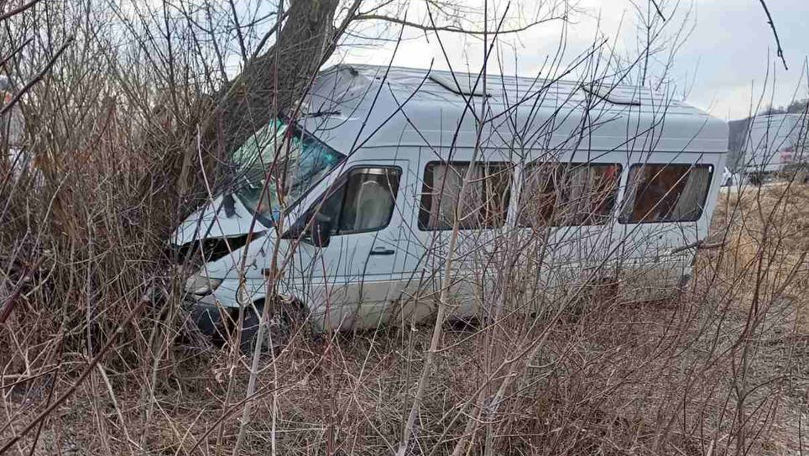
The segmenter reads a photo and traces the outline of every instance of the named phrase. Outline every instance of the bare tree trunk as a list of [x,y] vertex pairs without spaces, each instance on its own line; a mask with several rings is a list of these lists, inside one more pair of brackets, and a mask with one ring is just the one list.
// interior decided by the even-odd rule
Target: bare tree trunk
[[221,134],[219,144],[224,145],[224,152],[231,152],[240,145],[258,129],[296,102],[301,96],[310,81],[334,47],[330,45],[334,37],[334,18],[339,0],[295,0],[286,13],[286,20],[273,47],[267,52],[246,63],[242,72],[226,90],[216,112],[213,127]]

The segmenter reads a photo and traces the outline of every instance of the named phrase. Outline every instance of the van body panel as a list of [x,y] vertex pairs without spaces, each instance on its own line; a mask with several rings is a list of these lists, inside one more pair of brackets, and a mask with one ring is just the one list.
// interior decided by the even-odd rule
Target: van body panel
[[257,219],[253,224],[253,218],[249,211],[237,198],[232,196],[228,197],[231,208],[226,207],[225,200],[225,195],[219,195],[188,216],[177,228],[172,237],[172,243],[176,245],[183,245],[200,239],[209,238],[213,239],[233,237],[249,233],[252,226],[253,232],[262,232],[268,228]]

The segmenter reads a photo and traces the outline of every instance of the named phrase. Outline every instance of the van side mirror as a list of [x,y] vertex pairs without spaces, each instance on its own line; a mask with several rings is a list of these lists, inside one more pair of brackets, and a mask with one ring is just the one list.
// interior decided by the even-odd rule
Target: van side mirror
[[317,247],[324,247],[329,246],[332,227],[332,222],[329,218],[317,213],[309,231],[309,236],[313,245]]

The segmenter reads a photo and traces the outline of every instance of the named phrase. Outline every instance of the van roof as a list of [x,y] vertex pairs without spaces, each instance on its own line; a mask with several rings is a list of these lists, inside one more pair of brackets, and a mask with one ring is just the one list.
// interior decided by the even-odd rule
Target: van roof
[[310,117],[299,121],[322,140],[344,153],[363,147],[417,146],[443,149],[451,147],[473,147],[482,140],[487,147],[529,150],[564,150],[584,148],[595,150],[656,151],[722,153],[727,151],[727,124],[696,108],[645,88],[627,85],[583,84],[579,82],[486,74],[485,81],[477,74],[421,69],[365,65],[336,65],[318,74],[306,105]]

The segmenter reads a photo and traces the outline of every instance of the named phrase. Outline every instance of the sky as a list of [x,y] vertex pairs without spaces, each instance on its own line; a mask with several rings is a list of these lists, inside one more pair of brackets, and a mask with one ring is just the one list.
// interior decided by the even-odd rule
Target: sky
[[[678,97],[722,119],[730,120],[746,117],[756,106],[785,105],[795,98],[809,97],[809,90],[805,73],[809,51],[809,0],[768,0],[768,5],[780,37],[788,69],[777,59],[775,41],[759,0],[680,0],[680,7],[672,12],[674,0],[660,1],[667,23],[663,35],[671,41],[681,28],[688,35],[674,56],[669,74]],[[567,26],[566,61],[573,61],[577,53],[591,45],[596,37],[607,40],[620,55],[636,56],[639,18],[631,0],[579,0],[579,10],[571,15],[572,23]],[[404,29],[402,42],[395,54],[393,42],[383,46],[352,47],[339,58],[348,62],[387,64],[392,58],[395,65],[422,68],[447,68],[448,64],[435,37],[414,29]],[[560,21],[538,25],[526,31],[504,36],[501,43],[503,61],[509,62],[503,73],[534,77],[546,58],[553,56],[559,46],[562,27]],[[440,33],[451,66],[476,71],[482,63],[483,45],[480,39],[455,33]],[[412,1],[407,13],[409,20],[427,22],[422,1]],[[528,15],[536,0],[512,0],[512,14],[516,3]],[[481,0],[457,0],[467,3],[471,11],[480,11]],[[506,1],[490,0],[491,8],[502,13]],[[661,69],[669,54],[659,54],[653,61]],[[468,15],[468,22],[482,27],[482,18]],[[645,12],[646,0],[634,0]]]

